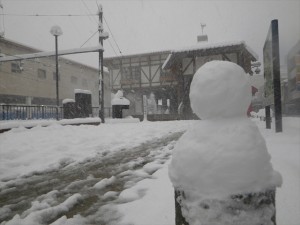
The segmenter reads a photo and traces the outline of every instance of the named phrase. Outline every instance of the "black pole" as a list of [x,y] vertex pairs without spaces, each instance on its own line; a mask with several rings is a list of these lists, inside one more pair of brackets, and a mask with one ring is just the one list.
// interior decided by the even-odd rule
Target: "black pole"
[[269,106],[265,106],[265,115],[266,125],[266,129],[271,129],[271,119],[270,106],[268,105]]
[[59,75],[58,62],[58,35],[55,35],[55,41],[56,57],[56,120],[59,120],[59,78],[58,73]]
[[282,115],[281,96],[281,92],[280,71],[280,65],[279,44],[279,39],[278,24],[278,20],[272,20],[271,25],[272,23],[272,32],[273,30],[272,37],[272,42],[273,62],[273,75],[274,95],[274,100],[275,120],[275,128],[276,132],[282,132]]

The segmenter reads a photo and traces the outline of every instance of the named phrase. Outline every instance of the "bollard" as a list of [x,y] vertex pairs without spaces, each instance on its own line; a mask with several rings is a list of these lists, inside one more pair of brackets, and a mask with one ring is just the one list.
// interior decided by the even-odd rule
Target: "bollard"
[[[250,225],[255,224],[266,225],[270,224],[270,220],[273,225],[276,225],[276,219],[275,190],[268,190],[263,192],[233,195],[226,199],[218,200],[208,200],[206,199],[199,203],[198,214],[202,215],[201,222],[203,224],[226,225],[224,224]],[[188,223],[182,213],[182,208],[186,208],[185,202],[186,198],[185,193],[179,190],[175,190],[175,225],[190,225],[195,223]],[[208,203],[211,203],[216,208],[220,208],[220,211],[218,212],[214,209],[214,214],[218,216],[214,217],[210,217],[204,214],[209,214],[209,210],[213,207]]]

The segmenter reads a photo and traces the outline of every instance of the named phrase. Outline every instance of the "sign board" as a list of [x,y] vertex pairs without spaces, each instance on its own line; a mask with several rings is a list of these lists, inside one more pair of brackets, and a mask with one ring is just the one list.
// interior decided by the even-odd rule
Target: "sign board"
[[273,63],[272,59],[273,55],[272,48],[272,30],[270,26],[264,46],[263,51],[264,71],[264,88],[265,106],[269,106],[274,104],[274,97],[273,78]]
[[296,55],[295,59],[296,67],[296,90],[299,91],[300,91],[300,55]]
[[280,72],[280,67],[279,44],[278,20],[272,20],[263,49],[264,67],[265,89],[265,98],[266,114],[266,118],[267,128],[270,128],[270,118],[268,118],[269,114],[266,110],[270,110],[270,106],[274,104],[275,120],[276,132],[282,132],[282,116],[281,95]]

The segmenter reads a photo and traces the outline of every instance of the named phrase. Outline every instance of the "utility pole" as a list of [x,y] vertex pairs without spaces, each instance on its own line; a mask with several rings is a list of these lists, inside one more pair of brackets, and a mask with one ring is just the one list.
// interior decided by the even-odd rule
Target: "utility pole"
[[99,34],[99,44],[101,45],[103,49],[100,49],[99,52],[99,117],[101,118],[101,122],[104,123],[105,123],[104,114],[104,80],[103,61],[103,54],[104,50],[103,45],[103,40],[104,40],[108,38],[108,34],[107,32],[103,32],[103,12],[102,5],[100,5],[98,6],[99,10],[99,24],[98,28]]

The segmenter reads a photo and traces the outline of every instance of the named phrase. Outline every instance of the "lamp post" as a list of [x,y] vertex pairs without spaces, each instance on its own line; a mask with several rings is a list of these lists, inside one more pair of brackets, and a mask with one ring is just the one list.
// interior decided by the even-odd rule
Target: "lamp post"
[[55,38],[55,47],[56,69],[56,106],[57,104],[56,113],[56,119],[59,120],[59,114],[58,116],[59,106],[59,80],[58,57],[58,36],[62,35],[63,34],[62,29],[58,26],[53,26],[50,31],[50,32]]

